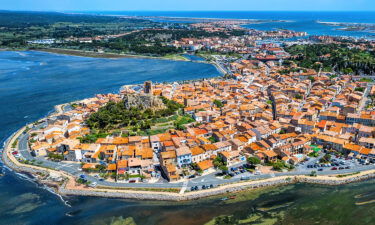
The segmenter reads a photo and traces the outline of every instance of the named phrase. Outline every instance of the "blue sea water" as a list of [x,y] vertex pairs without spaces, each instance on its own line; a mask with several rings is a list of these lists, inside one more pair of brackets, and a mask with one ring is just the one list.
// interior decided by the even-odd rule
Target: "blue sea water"
[[212,77],[220,74],[215,67],[209,64],[176,61],[134,58],[108,59],[71,56],[29,51],[30,52],[0,52],[0,113],[1,117],[0,124],[0,140],[4,141],[6,137],[23,125],[28,122],[34,121],[46,114],[55,105],[92,96],[99,93],[117,92],[123,84],[138,84],[148,80],[155,82],[165,82]]
[[[326,187],[306,185],[297,185],[283,191],[276,187],[278,193],[264,194],[256,199],[247,200],[241,203],[225,204],[217,200],[205,200],[189,203],[167,203],[143,202],[113,199],[86,197],[67,197],[71,208],[58,197],[32,182],[27,178],[22,178],[14,173],[6,170],[6,175],[0,178],[0,224],[108,224],[121,217],[133,217],[138,224],[202,224],[219,215],[233,215],[241,219],[254,214],[254,208],[264,206],[268,207],[291,201],[292,205],[286,208],[284,224],[373,224],[375,209],[373,204],[358,206],[354,204],[358,195],[366,196],[374,192],[374,181],[340,187]],[[40,52],[0,52],[0,140],[4,141],[10,134],[25,124],[34,121],[47,114],[54,105],[91,96],[97,93],[116,92],[121,85],[138,83],[149,80],[162,82],[216,76],[220,73],[212,66],[205,64],[144,59],[100,59],[59,55]],[[258,29],[273,29],[282,26],[291,26],[287,29],[306,31],[312,34],[325,34],[361,36],[370,34],[341,31],[333,31],[332,27],[317,24],[316,20],[335,22],[352,22],[375,23],[375,14],[368,12],[346,12],[338,13],[325,12],[317,13],[307,12],[301,13],[291,12],[117,12],[103,12],[108,14],[151,16],[226,18],[289,20],[294,22],[284,23],[266,23],[252,26]],[[264,216],[269,219],[272,215],[266,212]]]
[[[312,35],[328,35],[341,36],[364,37],[373,37],[375,33],[371,33],[364,31],[348,31],[336,30],[338,27],[327,26],[319,23],[316,21],[329,22],[367,23],[375,24],[375,12],[315,12],[311,11],[307,12],[268,11],[193,11],[182,11],[174,12],[170,11],[166,12],[155,11],[134,11],[130,12],[122,11],[92,11],[84,13],[90,13],[108,15],[146,16],[184,17],[193,18],[214,18],[237,19],[275,20],[284,20],[289,22],[271,22],[259,24],[248,25],[247,27],[262,30],[271,30],[279,28],[288,29],[298,31],[305,31]],[[176,22],[185,22],[181,19],[176,19]]]
[[[209,64],[178,61],[134,58],[108,59],[71,56],[32,51],[19,52],[11,51],[0,51],[0,138],[1,144],[14,132],[26,124],[37,120],[52,110],[54,105],[60,104],[93,96],[100,93],[117,92],[122,85],[129,84],[138,84],[148,80],[155,82],[167,82],[212,77],[221,75],[215,67]],[[63,211],[70,210],[58,197],[42,189],[26,179],[22,179],[13,172],[6,171],[6,175],[0,178],[0,224],[55,224],[59,220],[66,217]]]

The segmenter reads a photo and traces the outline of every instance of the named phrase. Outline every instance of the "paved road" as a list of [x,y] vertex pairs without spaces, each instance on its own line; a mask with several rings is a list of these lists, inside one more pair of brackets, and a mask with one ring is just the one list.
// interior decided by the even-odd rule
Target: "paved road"
[[[28,160],[35,160],[42,163],[41,165],[59,170],[61,170],[78,177],[82,174],[85,174],[87,180],[91,182],[95,182],[99,185],[115,187],[127,187],[162,188],[180,188],[185,187],[187,190],[194,186],[211,185],[218,186],[227,183],[231,183],[240,181],[242,176],[248,176],[251,180],[268,178],[289,175],[309,175],[313,170],[317,172],[318,175],[327,175],[347,173],[352,173],[371,169],[375,169],[375,165],[367,165],[351,164],[351,169],[341,170],[331,170],[330,168],[326,168],[322,171],[318,171],[317,168],[306,168],[307,164],[313,164],[320,159],[318,158],[313,158],[308,162],[301,166],[299,166],[294,170],[295,171],[269,174],[255,175],[248,172],[236,175],[230,179],[225,179],[215,176],[215,173],[197,177],[184,182],[172,183],[165,182],[165,180],[160,179],[155,183],[126,183],[102,181],[95,177],[84,173],[80,170],[80,163],[58,162],[50,161],[42,157],[34,157],[30,154],[27,142],[28,138],[28,134],[22,134],[19,139],[19,151],[22,156],[23,157]],[[235,165],[233,166],[238,166],[244,163],[244,162]],[[42,126],[42,124],[37,126]]]
[[369,98],[367,98],[370,91],[372,87],[372,85],[368,84],[364,91],[363,97],[362,98],[358,106],[357,111],[357,112],[361,112],[366,105],[366,103],[368,99]]

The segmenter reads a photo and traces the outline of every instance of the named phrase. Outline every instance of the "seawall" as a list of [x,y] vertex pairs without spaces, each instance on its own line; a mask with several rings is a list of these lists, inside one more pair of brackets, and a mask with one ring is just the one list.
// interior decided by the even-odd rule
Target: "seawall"
[[[12,143],[26,130],[27,126],[25,126],[16,132],[5,142],[2,157],[4,163],[10,168],[16,171],[35,175],[39,182],[52,187],[59,193],[63,195],[69,195],[92,196],[117,198],[138,199],[173,201],[184,201],[197,199],[211,196],[224,194],[265,187],[293,184],[300,182],[315,184],[330,185],[341,185],[375,178],[375,170],[362,171],[356,174],[349,174],[343,177],[337,177],[338,174],[330,176],[321,176],[313,177],[304,175],[292,176],[283,176],[258,180],[245,181],[223,185],[215,188],[190,192],[186,192],[182,194],[170,192],[145,190],[133,188],[132,190],[126,189],[115,189],[111,187],[89,188],[76,185],[75,177],[65,172],[39,166],[20,163],[12,153]],[[39,174],[50,174],[62,177],[66,180],[61,185],[47,180],[40,180]],[[66,103],[55,107],[56,113],[61,112]]]

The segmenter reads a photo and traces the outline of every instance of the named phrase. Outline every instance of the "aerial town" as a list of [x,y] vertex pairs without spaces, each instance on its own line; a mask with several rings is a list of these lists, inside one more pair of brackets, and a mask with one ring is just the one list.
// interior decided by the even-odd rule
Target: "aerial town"
[[[229,181],[233,176],[245,179],[262,174],[273,174],[282,172],[305,171],[313,173],[340,170],[354,171],[358,168],[375,163],[375,114],[373,102],[375,95],[375,87],[372,80],[363,75],[341,74],[322,71],[323,64],[316,63],[317,69],[301,67],[289,60],[298,57],[287,52],[284,48],[296,44],[308,44],[312,42],[331,43],[340,43],[343,39],[323,36],[315,36],[298,41],[292,38],[307,36],[305,32],[296,32],[287,30],[267,31],[250,30],[245,36],[193,38],[183,38],[171,41],[169,45],[192,53],[213,52],[208,56],[225,76],[198,80],[168,83],[155,83],[148,81],[143,84],[123,86],[119,94],[102,94],[66,105],[59,113],[49,117],[29,131],[28,143],[31,155],[38,159],[70,163],[77,167],[77,173],[86,173],[103,181],[134,183],[146,183],[183,181],[210,174]],[[136,108],[141,116],[135,115],[124,125],[117,122],[103,122],[103,109],[110,110],[110,104],[130,112]],[[195,28],[211,32],[242,29],[237,22],[194,23]],[[353,44],[352,48],[374,48],[374,42]],[[172,112],[158,114],[166,110],[166,104],[176,106]],[[142,118],[146,111],[154,116],[152,120]]]

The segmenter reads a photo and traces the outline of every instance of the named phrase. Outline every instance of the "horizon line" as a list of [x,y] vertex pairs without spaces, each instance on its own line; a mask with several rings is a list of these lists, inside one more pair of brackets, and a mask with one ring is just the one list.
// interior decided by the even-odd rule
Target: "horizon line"
[[0,11],[26,12],[375,12],[375,10],[69,10],[56,10],[48,9],[38,10],[16,9],[18,10],[12,9],[0,9]]

